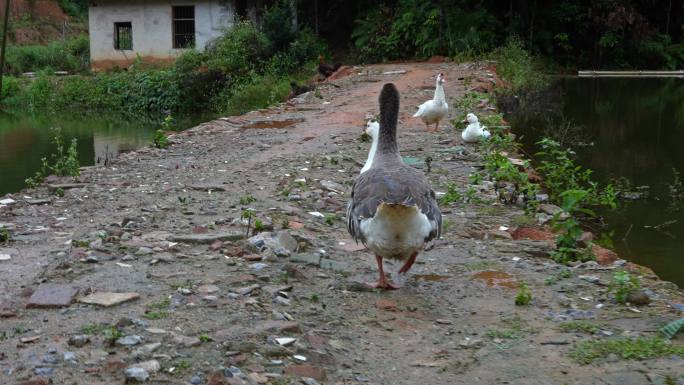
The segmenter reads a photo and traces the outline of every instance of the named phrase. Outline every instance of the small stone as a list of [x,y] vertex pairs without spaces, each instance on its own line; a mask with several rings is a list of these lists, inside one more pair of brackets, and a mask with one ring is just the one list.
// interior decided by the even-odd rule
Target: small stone
[[244,232],[215,232],[217,233],[194,234],[189,234],[173,235],[169,237],[169,241],[175,242],[179,242],[191,244],[208,244],[210,245],[217,241],[236,241],[240,240],[244,238]]
[[97,305],[101,306],[108,307],[116,305],[139,298],[141,296],[137,293],[125,293],[103,292],[97,292],[81,298],[80,297],[78,301],[82,303]]
[[148,255],[153,253],[153,251],[151,248],[142,246],[144,247],[140,247],[135,253],[135,255],[141,256]]
[[141,343],[143,339],[141,336],[137,335],[128,335],[130,336],[125,336],[120,338],[116,340],[116,344],[124,346],[133,346]]
[[277,257],[288,257],[298,249],[298,242],[290,235],[288,231],[285,230],[277,232],[263,232],[249,239],[249,243],[258,249],[269,248]]
[[198,385],[202,384],[202,380],[200,376],[195,375],[189,379],[189,383],[193,385]]
[[321,255],[317,253],[307,253],[305,254],[297,254],[290,257],[290,261],[294,263],[302,263],[317,266],[319,266],[321,259]]
[[397,307],[395,302],[389,299],[383,298],[381,298],[377,300],[375,304],[376,308],[387,311],[397,311]]
[[90,342],[90,340],[89,336],[85,335],[75,335],[70,337],[69,336],[68,345],[78,347],[82,347],[88,343]]
[[464,340],[459,343],[459,346],[463,348],[469,349],[470,348],[476,348],[480,347],[484,345],[483,341],[479,339],[472,339],[468,337],[467,336]]
[[76,353],[67,351],[63,353],[63,357],[64,361],[72,363],[77,363],[78,361],[78,359]]
[[[315,379],[308,377],[304,377],[301,379],[303,383],[304,382],[305,385],[319,385],[319,384]],[[357,381],[362,382],[366,382],[368,381],[363,381],[358,378],[364,376],[356,376]]]
[[285,374],[301,377],[313,378],[318,381],[323,381],[326,377],[326,373],[324,368],[318,367],[312,365],[306,364],[300,364],[298,365],[291,365],[287,366],[284,370]]
[[50,308],[65,307],[70,305],[79,290],[75,287],[70,285],[45,283],[39,286],[30,298],[26,306],[28,308]]
[[598,284],[600,281],[600,277],[591,275],[580,275],[578,278],[586,281],[591,283]]
[[613,251],[595,244],[592,244],[592,252],[596,258],[599,265],[606,266],[610,265],[619,260],[619,256]]
[[154,343],[152,343],[144,345],[137,349],[131,354],[133,358],[142,357],[148,355],[152,353],[161,347],[162,344],[158,342]]
[[145,369],[138,367],[128,367],[130,368],[125,369],[125,375],[127,379],[128,380],[132,380],[140,382],[146,382],[150,375]]
[[296,338],[288,337],[284,337],[280,338],[275,338],[275,340],[279,345],[283,346],[287,346],[293,344],[296,340]]
[[247,374],[247,380],[248,380],[250,384],[264,384],[268,383],[269,379],[268,377],[262,374],[254,372]]
[[197,346],[201,344],[201,340],[199,338],[179,335],[175,335],[174,337],[174,341],[178,347],[193,347]]
[[54,369],[51,367],[36,367],[34,370],[34,374],[38,375],[39,376],[48,376],[48,377],[53,375]]
[[651,302],[651,298],[642,290],[638,290],[630,293],[627,297],[627,302],[631,303],[631,304],[639,306],[643,306],[647,305]]
[[220,290],[218,286],[214,285],[203,285],[197,288],[198,292],[206,295],[207,294],[212,294],[217,292]]
[[255,325],[254,329],[257,334],[266,332],[273,333],[280,333],[287,332],[300,333],[301,331],[299,324],[297,322],[285,321],[265,321]]

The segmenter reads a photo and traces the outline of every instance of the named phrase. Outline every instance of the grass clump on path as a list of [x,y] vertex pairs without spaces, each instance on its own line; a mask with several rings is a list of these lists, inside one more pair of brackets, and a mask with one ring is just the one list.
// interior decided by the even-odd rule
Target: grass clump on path
[[668,341],[660,337],[641,337],[633,340],[629,339],[597,340],[585,341],[578,345],[575,350],[571,353],[571,357],[581,364],[590,364],[598,360],[607,358],[609,355],[613,354],[624,360],[638,360],[651,359],[673,355],[679,356],[684,358],[684,346],[673,345]]

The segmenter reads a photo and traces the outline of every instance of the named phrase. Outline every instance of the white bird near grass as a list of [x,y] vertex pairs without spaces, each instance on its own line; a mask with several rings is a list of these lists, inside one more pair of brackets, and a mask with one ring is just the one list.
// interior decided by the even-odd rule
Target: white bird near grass
[[[434,96],[432,100],[427,101],[420,105],[418,111],[412,116],[421,118],[426,125],[427,130],[430,131],[436,132],[438,130],[440,121],[446,117],[448,112],[448,105],[446,101],[445,94],[443,86],[445,77],[443,73],[438,73],[436,81],[436,86]],[[434,123],[436,128],[432,131],[429,126]]]
[[464,131],[461,134],[463,141],[468,143],[472,143],[477,142],[485,138],[485,139],[491,136],[490,132],[486,128],[486,127],[480,124],[478,119],[476,115],[472,113],[467,113],[466,120],[468,125]]

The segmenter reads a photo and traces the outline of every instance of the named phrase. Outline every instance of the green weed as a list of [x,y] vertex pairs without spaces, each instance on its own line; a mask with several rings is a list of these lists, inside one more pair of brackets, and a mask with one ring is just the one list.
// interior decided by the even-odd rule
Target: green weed
[[0,243],[5,243],[9,241],[10,240],[10,236],[9,231],[7,228],[0,228]]
[[617,271],[613,273],[613,277],[611,283],[609,287],[609,291],[614,294],[615,300],[619,303],[623,303],[627,302],[627,299],[630,294],[631,293],[637,290],[641,287],[638,277],[631,275],[625,271]]
[[582,320],[575,320],[561,323],[558,327],[560,331],[565,332],[579,332],[589,334],[594,334],[598,333],[601,329],[601,325],[593,322]]
[[643,360],[674,355],[679,356],[684,358],[684,347],[671,344],[670,342],[660,337],[640,337],[636,339],[627,339],[623,338],[607,340],[593,340],[580,343],[571,354],[571,357],[581,364],[590,364],[597,360],[604,359],[612,354],[616,355],[622,359],[627,360]]
[[527,284],[523,282],[519,284],[518,291],[515,298],[515,305],[520,306],[525,306],[530,304],[532,300],[532,294]]
[[252,194],[247,193],[241,197],[239,201],[240,205],[248,205],[254,202],[256,202],[256,198],[251,195]]
[[151,320],[157,320],[165,318],[169,316],[169,313],[165,311],[149,311],[144,314],[144,318]]
[[441,205],[446,206],[451,204],[462,200],[462,195],[457,189],[456,185],[450,182],[447,186],[447,191],[444,196],[441,197],[439,201]]

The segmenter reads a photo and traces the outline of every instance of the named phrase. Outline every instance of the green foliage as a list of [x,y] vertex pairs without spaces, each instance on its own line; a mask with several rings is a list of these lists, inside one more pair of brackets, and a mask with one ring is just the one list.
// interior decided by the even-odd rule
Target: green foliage
[[256,202],[256,198],[254,197],[249,193],[245,194],[246,195],[241,196],[239,201],[240,205],[248,205],[254,202]]
[[293,17],[288,0],[278,0],[264,12],[263,19],[263,30],[265,34],[275,50],[281,50],[287,47],[296,38],[297,34],[295,28],[293,28]]
[[525,306],[530,304],[532,299],[532,294],[527,284],[523,282],[519,284],[518,291],[515,298],[515,305],[520,306]]
[[672,345],[669,341],[659,337],[641,337],[636,339],[627,339],[623,338],[607,340],[593,340],[580,343],[571,354],[571,357],[581,364],[590,364],[599,359],[604,359],[613,353],[624,360],[640,360],[651,359],[673,355],[684,357],[684,347]]
[[575,154],[571,149],[561,147],[560,143],[545,137],[537,143],[543,150],[536,154],[539,160],[537,171],[541,173],[544,179],[544,184],[549,191],[551,201],[559,201],[563,193],[568,190],[581,190],[587,192],[582,198],[582,203],[590,206],[603,205],[613,209],[617,207],[617,198],[615,190],[610,184],[602,188],[591,178],[592,171],[575,164],[573,158]]
[[83,35],[62,41],[58,40],[46,45],[28,45],[18,46],[8,45],[6,53],[6,74],[19,75],[26,72],[37,72],[45,70],[51,71],[67,71],[71,73],[85,73],[89,71],[90,62],[89,51],[89,41],[87,36]]
[[626,303],[628,298],[629,294],[640,288],[640,283],[637,277],[631,275],[625,271],[617,271],[613,273],[613,278],[609,287],[609,291],[614,294],[615,300],[619,303]]
[[254,224],[254,232],[257,233],[264,231],[264,225],[262,220],[260,219],[255,219]]
[[[137,116],[144,114],[155,116],[171,113],[194,111],[207,111],[230,114],[235,114],[265,107],[285,99],[289,91],[291,77],[306,78],[313,72],[313,66],[305,65],[326,49],[323,44],[309,29],[303,29],[285,46],[276,49],[266,35],[248,22],[240,22],[214,41],[204,52],[189,50],[179,57],[173,66],[161,69],[137,63],[126,70],[77,76],[52,77],[47,70],[39,73],[34,80],[8,78],[8,89],[3,91],[6,96],[2,103],[17,108],[59,110],[64,108],[90,110],[110,110]],[[10,73],[19,73],[36,61],[28,54],[17,61],[16,69]],[[74,50],[81,46],[74,44]]]
[[546,84],[547,80],[529,52],[525,48],[523,42],[520,38],[514,36],[507,39],[504,45],[494,50],[491,54],[491,58],[497,62],[496,66],[498,75],[512,86],[513,90],[519,90],[525,88],[538,88]]
[[666,325],[660,329],[660,332],[668,339],[672,339],[683,327],[684,329],[684,317],[679,319],[671,322]]
[[559,234],[556,238],[556,249],[550,256],[557,262],[565,264],[574,261],[580,261],[582,262],[595,259],[589,250],[582,250],[577,248],[577,242],[583,231],[577,219],[578,212],[594,217],[594,213],[590,210],[581,207],[588,194],[586,190],[567,190],[560,195],[562,211],[555,214],[552,220],[552,228]]
[[325,223],[330,226],[332,226],[337,219],[338,219],[336,214],[326,214],[325,219]]
[[206,334],[202,334],[198,337],[201,342],[209,342],[213,341],[213,338]]
[[155,310],[151,311],[147,311],[144,315],[145,318],[151,320],[157,320],[162,319],[168,317],[169,313],[165,311]]
[[462,195],[458,190],[455,184],[450,182],[447,186],[447,191],[444,196],[440,197],[439,203],[444,206],[446,206],[458,201],[462,200]]
[[571,321],[564,322],[559,325],[559,330],[565,332],[580,332],[588,334],[595,334],[599,332],[601,328],[601,326],[595,323],[589,321],[583,320],[575,320]]
[[5,243],[9,241],[10,237],[9,232],[7,228],[0,228],[0,243]]
[[162,123],[162,128],[156,130],[155,135],[153,139],[153,146],[160,149],[167,148],[170,144],[164,130],[168,130],[172,126],[173,120],[172,115],[167,115],[164,119]]
[[44,177],[51,173],[58,176],[76,176],[80,175],[80,164],[78,158],[78,146],[77,139],[73,138],[68,148],[65,148],[64,140],[62,134],[61,129],[57,128],[53,128],[53,141],[56,148],[55,153],[51,154],[50,158],[52,163],[46,158],[41,158],[41,169],[36,172],[34,176],[25,179],[26,187],[33,188],[43,182]]
[[481,53],[494,46],[498,21],[484,8],[476,4],[462,0],[452,2],[447,5],[423,0],[399,0],[394,8],[381,4],[363,12],[360,18],[356,20],[352,36],[357,55],[362,61],[374,62],[413,57],[429,57],[435,55],[455,56],[460,53]]
[[473,185],[478,185],[482,182],[484,178],[482,174],[479,172],[474,172],[469,175],[469,182]]

